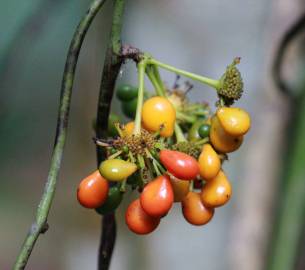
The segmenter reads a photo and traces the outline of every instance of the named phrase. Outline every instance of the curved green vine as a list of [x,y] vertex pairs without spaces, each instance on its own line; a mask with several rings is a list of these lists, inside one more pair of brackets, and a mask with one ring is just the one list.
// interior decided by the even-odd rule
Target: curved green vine
[[48,228],[47,219],[54,195],[59,171],[61,164],[66,138],[70,105],[75,71],[79,53],[86,34],[96,14],[103,5],[106,0],[94,0],[79,24],[75,32],[71,42],[67,57],[62,82],[60,99],[59,112],[57,122],[57,127],[54,146],[49,173],[43,194],[37,209],[35,220],[31,227],[18,255],[13,269],[16,270],[24,269],[26,266],[29,258],[39,235],[46,232]]

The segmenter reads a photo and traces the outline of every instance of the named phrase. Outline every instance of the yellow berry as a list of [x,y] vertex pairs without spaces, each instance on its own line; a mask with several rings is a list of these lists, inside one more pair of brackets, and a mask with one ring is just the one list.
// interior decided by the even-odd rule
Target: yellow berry
[[166,98],[157,96],[149,99],[145,101],[143,105],[142,112],[142,119],[143,127],[147,130],[151,132],[155,132],[160,131],[160,135],[163,137],[172,137],[174,130],[174,126],[176,118],[176,112],[172,104]]
[[216,177],[206,183],[202,189],[201,195],[201,199],[204,205],[208,207],[212,207],[212,208],[221,206],[228,202],[232,194],[232,189],[230,183],[227,178],[225,174],[220,170]]
[[243,136],[238,136],[236,137],[232,136],[225,131],[221,125],[219,120],[218,117],[213,116],[211,123],[210,138],[210,142],[215,149],[219,152],[223,153],[227,153],[232,152],[238,149],[241,145],[243,140]]
[[216,114],[219,120],[221,125],[223,128],[229,135],[234,136],[240,136],[246,134],[250,128],[251,124],[251,122],[249,114],[245,111],[239,108],[226,107],[222,107],[218,109]]
[[134,128],[135,124],[134,121],[131,121],[124,125],[123,132],[124,136],[128,136],[132,135]]
[[219,156],[210,144],[204,144],[200,155],[198,160],[200,172],[201,177],[206,180],[209,180],[215,177],[218,173],[221,167],[221,164]]

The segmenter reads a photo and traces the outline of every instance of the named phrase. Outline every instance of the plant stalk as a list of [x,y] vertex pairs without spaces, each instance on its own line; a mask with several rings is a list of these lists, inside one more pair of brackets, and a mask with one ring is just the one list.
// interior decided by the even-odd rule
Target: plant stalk
[[146,65],[146,61],[145,59],[141,61],[140,61],[137,66],[138,68],[138,88],[139,88],[138,92],[137,105],[135,121],[135,125],[134,129],[133,134],[138,135],[142,134],[141,133],[141,116],[143,104],[144,94],[144,78]]
[[[124,59],[121,56],[122,46],[121,41],[122,23],[125,4],[125,0],[114,0],[113,17],[109,44],[107,50],[102,74],[98,104],[97,113],[97,125],[96,134],[97,138],[102,138],[107,136],[108,117],[109,115],[111,102],[113,95],[115,84],[117,78]],[[102,221],[102,231],[100,239],[100,245],[98,255],[98,270],[105,270],[109,269],[116,238],[116,225],[114,213],[104,214]],[[97,146],[97,158],[98,166],[105,158],[105,153],[103,148]]]
[[188,77],[196,81],[198,81],[205,84],[210,86],[216,89],[217,91],[221,85],[220,81],[219,80],[215,80],[210,78],[195,74],[175,67],[161,62],[156,60],[157,59],[150,58],[148,62],[150,64],[152,64],[160,67],[167,70],[183,76]]
[[18,255],[13,270],[19,270],[25,268],[35,244],[40,234],[45,233],[48,228],[47,219],[54,195],[59,171],[61,164],[65,143],[66,139],[72,90],[76,66],[80,50],[87,31],[96,14],[103,5],[106,0],[93,0],[87,12],[80,22],[75,32],[70,45],[66,61],[62,82],[60,100],[59,111],[57,121],[57,126],[53,151],[49,172],[44,191],[37,210],[35,220],[32,225]]

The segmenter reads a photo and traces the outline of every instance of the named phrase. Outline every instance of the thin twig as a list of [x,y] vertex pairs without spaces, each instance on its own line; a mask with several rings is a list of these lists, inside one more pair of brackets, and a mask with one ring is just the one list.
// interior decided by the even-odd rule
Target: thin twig
[[45,232],[48,228],[47,219],[55,191],[57,180],[62,158],[66,138],[69,112],[74,76],[79,53],[83,41],[89,27],[93,19],[106,0],[94,0],[91,4],[87,12],[79,24],[72,39],[68,53],[64,72],[62,81],[59,111],[57,122],[57,127],[54,146],[49,173],[43,194],[36,213],[36,217],[23,244],[14,266],[14,270],[24,269],[36,242],[40,234]]
[[282,77],[282,70],[285,54],[287,51],[287,49],[290,44],[298,35],[301,31],[304,31],[305,27],[305,13],[304,12],[298,19],[284,35],[277,50],[274,60],[272,70],[273,78],[276,85],[279,89],[289,97],[294,98],[293,92],[290,88],[289,86]]
[[[125,0],[115,0],[114,3],[113,17],[110,40],[106,54],[101,81],[97,113],[97,123],[96,136],[99,138],[103,138],[107,136],[108,117],[110,110],[110,106],[117,77],[124,59],[121,55],[122,51],[121,36],[122,26],[122,22],[125,4]],[[105,270],[109,269],[113,250],[116,238],[116,225],[114,213],[110,213],[103,216],[102,221],[102,230],[98,258],[98,270]],[[105,153],[103,148],[97,146],[97,157],[98,165],[105,157]]]

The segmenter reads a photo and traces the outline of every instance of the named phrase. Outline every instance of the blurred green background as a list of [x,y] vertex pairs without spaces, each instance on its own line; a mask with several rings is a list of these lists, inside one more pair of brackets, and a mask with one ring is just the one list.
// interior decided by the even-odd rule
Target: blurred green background
[[[230,162],[226,163],[225,168],[234,186],[234,194],[230,204],[218,210],[212,222],[204,227],[192,227],[182,219],[180,206],[176,205],[157,231],[149,236],[139,237],[129,232],[124,223],[124,211],[132,196],[127,195],[117,214],[118,226],[118,238],[111,269],[157,269],[262,270],[268,258],[268,249],[275,215],[281,193],[282,158],[285,154],[285,132],[291,111],[291,105],[274,87],[270,74],[270,68],[274,53],[282,35],[305,7],[301,1],[278,0],[192,1],[174,0],[164,1],[127,0],[123,31],[123,41],[150,53],[165,62],[194,72],[217,78],[223,73],[225,67],[236,56],[240,56],[242,60],[240,67],[245,83],[245,95],[236,105],[249,110],[254,124],[240,151],[230,155]],[[10,269],[33,218],[44,187],[54,140],[61,79],[68,47],[75,28],[91,1],[85,0],[48,0],[8,1],[2,0],[0,7],[0,134],[0,269]],[[95,269],[100,233],[100,217],[93,211],[85,210],[77,204],[75,193],[80,180],[96,168],[95,147],[91,139],[94,134],[92,122],[96,115],[97,101],[102,65],[111,22],[112,1],[108,1],[96,18],[88,33],[81,52],[74,87],[67,143],[54,202],[49,217],[50,230],[39,239],[29,262],[28,269]],[[289,51],[287,59],[289,68],[285,69],[285,77],[297,82],[301,82],[299,47],[295,45]],[[212,90],[194,82],[195,86],[190,95],[193,100],[204,99],[214,104],[215,96]],[[128,82],[136,84],[136,68],[130,63],[122,68],[118,83]],[[175,75],[162,71],[162,76],[168,85],[172,85]],[[296,269],[304,269],[304,256],[300,256]],[[119,112],[118,102],[114,99],[112,109]]]

